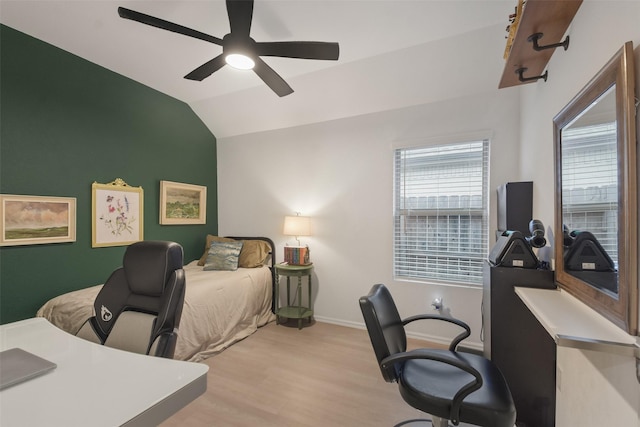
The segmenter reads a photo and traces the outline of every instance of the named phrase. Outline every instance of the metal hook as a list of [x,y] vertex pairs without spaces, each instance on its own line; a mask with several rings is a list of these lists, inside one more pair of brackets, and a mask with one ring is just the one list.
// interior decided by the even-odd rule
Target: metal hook
[[523,74],[528,69],[524,67],[523,67],[521,68],[520,68],[515,71],[518,75],[519,77],[519,81],[522,82],[536,81],[539,79],[543,79],[546,83],[548,75],[548,70],[543,74],[538,76],[530,77],[524,77]]
[[569,45],[570,37],[567,35],[564,41],[559,43],[549,44],[550,45],[540,46],[537,41],[543,37],[543,33],[533,33],[527,40],[533,43],[534,50],[539,51],[552,48],[556,48],[562,46],[563,46],[565,51],[567,50]]

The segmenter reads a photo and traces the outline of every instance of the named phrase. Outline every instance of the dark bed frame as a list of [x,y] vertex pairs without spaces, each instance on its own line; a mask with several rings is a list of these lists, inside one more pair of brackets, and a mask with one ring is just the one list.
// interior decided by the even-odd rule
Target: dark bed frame
[[229,238],[236,240],[259,240],[264,241],[268,243],[270,247],[270,259],[269,266],[271,274],[272,280],[272,305],[271,309],[275,314],[275,297],[276,275],[275,266],[276,262],[275,260],[276,256],[275,255],[276,251],[274,242],[270,238],[266,237],[253,237],[231,236],[225,236]]

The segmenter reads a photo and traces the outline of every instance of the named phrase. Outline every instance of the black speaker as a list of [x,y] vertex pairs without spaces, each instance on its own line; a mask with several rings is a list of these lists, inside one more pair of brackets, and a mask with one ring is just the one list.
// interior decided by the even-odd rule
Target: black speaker
[[538,260],[527,241],[519,231],[507,231],[498,237],[497,241],[490,253],[488,259],[492,266],[514,267],[518,267],[530,269],[534,269],[538,267]]
[[607,271],[611,272],[615,271],[615,267],[614,263],[610,257],[593,234],[589,232],[583,231],[575,234],[576,236],[571,245],[566,251],[564,258],[566,270],[575,271],[592,271],[603,272]]
[[508,230],[513,231],[518,231],[528,236],[529,224],[533,216],[533,182],[510,182],[497,187],[498,213],[497,224],[498,236],[503,232]]

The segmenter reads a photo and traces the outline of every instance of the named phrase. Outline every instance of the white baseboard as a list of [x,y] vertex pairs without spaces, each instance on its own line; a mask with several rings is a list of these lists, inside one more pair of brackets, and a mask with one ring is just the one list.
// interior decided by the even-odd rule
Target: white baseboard
[[[366,330],[366,325],[362,322],[353,322],[313,315],[316,321],[326,323],[358,329]],[[439,344],[447,345],[450,343],[451,339],[447,337],[436,336],[432,335],[412,332],[407,332],[407,337],[410,338],[428,341]],[[461,347],[473,350],[482,353],[483,349],[483,344],[481,343],[465,340],[461,345]]]

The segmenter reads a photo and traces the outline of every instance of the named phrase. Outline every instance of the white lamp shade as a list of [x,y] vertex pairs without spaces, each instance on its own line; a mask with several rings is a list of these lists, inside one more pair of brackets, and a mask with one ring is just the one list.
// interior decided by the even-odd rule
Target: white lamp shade
[[311,235],[311,224],[310,217],[298,216],[285,216],[284,227],[283,235],[300,236],[307,236]]

